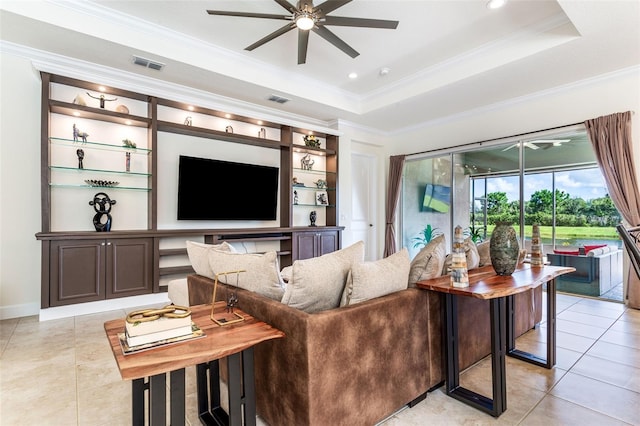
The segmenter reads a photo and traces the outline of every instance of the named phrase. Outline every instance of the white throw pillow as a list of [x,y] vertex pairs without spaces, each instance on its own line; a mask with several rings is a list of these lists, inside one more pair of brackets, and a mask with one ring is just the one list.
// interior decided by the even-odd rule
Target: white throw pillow
[[415,287],[415,283],[418,281],[434,278],[441,276],[446,256],[446,241],[444,235],[439,235],[430,241],[416,256],[411,263],[408,282],[410,287]]
[[348,305],[353,305],[374,298],[383,296],[407,288],[410,265],[408,250],[404,247],[402,250],[383,259],[372,262],[362,262],[353,266],[346,285],[341,303],[341,306]]
[[275,300],[281,300],[284,292],[280,278],[277,257],[277,253],[273,251],[262,254],[252,253],[233,253],[214,250],[209,251],[209,264],[214,274],[241,270],[245,270],[243,273],[219,276],[219,282],[225,283],[245,289]]
[[227,252],[235,252],[235,249],[229,244],[225,242],[217,245],[208,244],[192,241],[186,241],[187,254],[195,273],[209,278],[214,279],[214,274],[209,264],[208,252],[212,250],[217,250]]
[[467,268],[469,270],[474,269],[479,267],[480,259],[480,255],[477,247],[475,243],[469,238],[464,239],[464,246],[466,258]]
[[354,265],[364,261],[364,243],[360,241],[348,247],[319,257],[294,261],[291,278],[286,287],[282,303],[309,313],[318,312],[338,307],[346,282],[348,273]]

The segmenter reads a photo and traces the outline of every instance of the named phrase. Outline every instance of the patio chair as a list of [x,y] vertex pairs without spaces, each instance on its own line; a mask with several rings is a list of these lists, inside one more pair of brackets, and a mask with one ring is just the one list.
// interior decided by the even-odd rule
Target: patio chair
[[621,237],[637,275],[640,280],[640,226],[628,228],[626,228],[620,223],[616,228]]

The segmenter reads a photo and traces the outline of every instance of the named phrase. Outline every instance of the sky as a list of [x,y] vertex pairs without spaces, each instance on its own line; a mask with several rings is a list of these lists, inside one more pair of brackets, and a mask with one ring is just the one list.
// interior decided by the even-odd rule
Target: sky
[[[599,169],[594,169],[576,170],[572,171],[556,172],[556,188],[569,194],[571,198],[579,197],[586,201],[603,197],[608,193],[603,177]],[[512,176],[506,177],[491,178],[487,180],[487,192],[505,192],[509,201],[514,201],[519,200],[519,176]],[[524,200],[529,200],[533,192],[543,189],[552,189],[552,177],[551,173],[543,173],[537,174],[526,175],[524,181]]]

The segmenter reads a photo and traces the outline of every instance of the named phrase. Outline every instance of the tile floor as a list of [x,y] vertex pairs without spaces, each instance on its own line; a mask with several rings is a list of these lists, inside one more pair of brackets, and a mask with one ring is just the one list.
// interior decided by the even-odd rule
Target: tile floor
[[[437,389],[415,407],[402,409],[380,424],[386,426],[417,425],[484,425],[494,424],[517,425],[640,425],[640,311],[627,309],[622,304],[558,294],[557,366],[549,370],[507,357],[507,410],[498,420],[444,395],[443,388]],[[131,413],[131,384],[121,380],[103,329],[103,322],[125,316],[124,310],[42,322],[35,317],[30,317],[0,321],[0,426],[27,425],[129,425]],[[490,359],[486,358],[461,374],[461,385],[490,396]],[[544,355],[545,324],[525,334],[516,342],[519,348]],[[187,371],[187,425],[196,425],[194,370]],[[258,424],[264,426],[259,417]]]

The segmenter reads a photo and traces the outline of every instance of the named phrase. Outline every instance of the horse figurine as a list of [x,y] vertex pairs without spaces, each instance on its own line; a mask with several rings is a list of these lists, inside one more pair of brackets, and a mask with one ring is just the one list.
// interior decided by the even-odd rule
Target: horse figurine
[[74,142],[78,142],[78,138],[80,138],[83,144],[87,142],[87,138],[89,135],[88,133],[80,131],[76,126],[74,122],[73,127],[73,138]]

